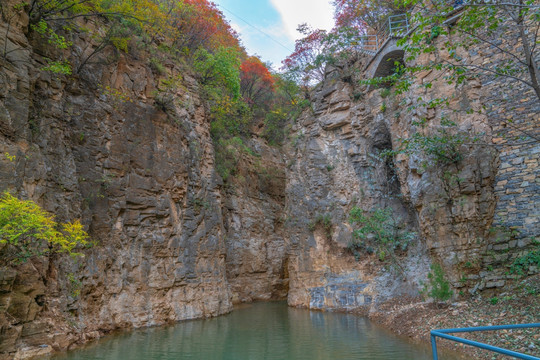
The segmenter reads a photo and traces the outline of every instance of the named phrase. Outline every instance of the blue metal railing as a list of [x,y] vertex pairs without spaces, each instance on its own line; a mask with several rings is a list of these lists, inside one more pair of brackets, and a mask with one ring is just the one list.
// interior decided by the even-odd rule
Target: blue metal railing
[[510,356],[518,359],[533,360],[540,360],[540,358],[497,347],[474,341],[454,336],[447,334],[454,333],[465,333],[470,332],[491,331],[513,329],[536,328],[540,328],[540,323],[535,323],[531,324],[509,325],[479,327],[465,328],[449,329],[431,330],[431,339],[433,355],[433,360],[438,360],[436,338],[438,337],[454,341],[468,345],[473,346],[494,352]]

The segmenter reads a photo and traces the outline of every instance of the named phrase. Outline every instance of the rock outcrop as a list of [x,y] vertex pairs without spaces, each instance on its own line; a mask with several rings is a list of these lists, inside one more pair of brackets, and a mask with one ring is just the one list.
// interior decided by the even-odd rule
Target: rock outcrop
[[[312,107],[304,113],[295,125],[287,175],[287,212],[291,233],[290,282],[289,305],[321,309],[359,310],[367,304],[402,295],[418,295],[420,280],[425,279],[433,261],[442,264],[448,278],[461,295],[475,294],[480,290],[502,287],[515,276],[507,271],[513,260],[535,249],[538,239],[540,214],[531,208],[531,203],[538,203],[536,190],[539,177],[538,142],[520,144],[519,127],[504,127],[504,119],[514,119],[523,125],[522,131],[537,134],[539,129],[538,104],[531,89],[523,89],[523,97],[518,93],[502,96],[508,107],[503,109],[494,97],[506,86],[519,86],[507,79],[477,76],[459,86],[436,80],[438,75],[433,71],[419,72],[406,93],[395,94],[389,84],[379,87],[358,85],[358,81],[376,76],[388,76],[393,69],[383,62],[386,57],[406,59],[407,55],[392,42],[375,57],[365,55],[350,66],[356,68],[357,78],[352,81],[339,66],[328,70],[325,80],[313,91],[311,98]],[[382,263],[368,251],[355,255],[359,261],[352,260],[350,241],[353,228],[347,219],[353,206],[369,212],[378,209],[392,209],[395,222],[417,234],[407,251],[394,260],[394,270],[388,270],[388,262]],[[416,134],[442,136],[466,134],[456,145],[454,157],[437,159],[421,144],[414,150],[389,157],[383,154],[400,149],[402,140]],[[482,61],[475,49],[460,56],[473,63]],[[446,99],[447,106],[425,106],[431,99]],[[424,55],[406,65],[417,65],[430,60]],[[455,124],[449,131],[444,123],[444,119]],[[532,274],[539,270],[532,267],[527,270]],[[433,81],[433,88],[423,86]]]
[[[226,190],[214,164],[214,151],[207,111],[199,95],[199,85],[189,71],[172,63],[166,65],[167,76],[178,79],[179,87],[162,89],[158,75],[154,74],[142,54],[140,59],[117,53],[114,48],[106,48],[76,74],[67,78],[39,70],[44,65],[40,53],[49,49],[25,36],[28,20],[22,10],[10,24],[1,23],[0,32],[7,34],[7,50],[18,49],[0,60],[0,151],[0,188],[35,201],[62,221],[80,218],[96,244],[84,253],[84,258],[70,259],[63,256],[53,256],[10,268],[2,265],[0,275],[0,358],[25,357],[65,348],[74,343],[96,338],[115,329],[158,325],[181,320],[215,316],[231,311],[233,302],[285,298],[287,291],[285,247],[280,225],[285,180],[281,155],[262,142],[257,173],[250,170],[252,164],[245,164],[246,182],[236,184],[235,190]],[[91,52],[96,45],[89,34],[81,33],[73,36],[73,58]]]

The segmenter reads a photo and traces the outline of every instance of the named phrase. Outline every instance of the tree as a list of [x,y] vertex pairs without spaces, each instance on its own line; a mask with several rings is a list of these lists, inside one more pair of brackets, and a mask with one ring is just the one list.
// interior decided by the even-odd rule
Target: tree
[[205,0],[183,0],[184,6],[178,7],[171,13],[172,26],[175,30],[173,46],[188,54],[193,52],[202,47],[211,50],[216,50],[221,47],[232,47],[242,51],[237,34],[225,19],[222,13],[213,2]]
[[332,65],[343,65],[351,61],[354,57],[355,52],[350,45],[363,36],[353,27],[337,27],[329,32],[318,29],[313,29],[306,24],[303,24],[298,27],[298,31],[306,36],[296,41],[295,47],[295,51],[284,60],[282,69],[286,71],[289,77],[293,79],[298,83],[303,85],[306,90],[311,86],[323,80],[326,72],[327,66]]
[[450,283],[446,279],[444,271],[441,265],[437,263],[431,265],[431,271],[428,275],[428,284],[425,284],[422,293],[426,294],[435,300],[444,302],[448,300],[453,296],[453,292],[450,288]]
[[[421,54],[434,54],[438,52],[448,52],[449,58],[438,57],[426,64],[408,69],[411,74],[430,69],[446,72],[445,81],[460,84],[472,76],[482,75],[507,78],[518,82],[533,90],[540,101],[540,71],[538,65],[538,50],[540,27],[540,6],[533,0],[507,0],[459,2],[434,2],[422,0],[401,0],[400,5],[417,9],[412,18],[415,30],[400,41],[407,53],[409,61]],[[491,61],[476,62],[464,55],[472,46],[485,46],[489,48]],[[450,21],[449,14],[456,15],[456,5],[459,11],[454,21]],[[444,40],[434,41],[438,36]]]
[[337,28],[350,27],[355,29],[362,33],[369,31],[368,27],[375,31],[380,31],[386,25],[386,21],[389,16],[400,12],[399,4],[392,0],[334,0],[333,4],[335,8],[334,16]]
[[295,51],[283,61],[283,69],[292,74],[297,81],[307,86],[314,82],[319,82],[324,79],[326,63],[329,52],[326,46],[326,39],[328,34],[325,30],[313,29],[306,24],[301,24],[297,30],[305,36],[295,42]]
[[76,248],[90,245],[87,234],[78,220],[62,224],[55,222],[54,216],[40,208],[37,204],[29,200],[20,200],[5,191],[0,197],[0,246],[0,257],[9,264],[17,264],[37,256],[61,252],[77,256],[82,254],[75,252]]
[[251,56],[242,63],[240,69],[240,87],[241,95],[248,104],[267,109],[270,105],[271,98],[274,91],[274,78],[264,63],[257,56]]
[[[237,49],[221,47],[214,54],[201,47],[195,54],[195,58],[193,66],[202,84],[206,86],[209,92],[224,91],[231,95],[235,99],[239,97],[240,93],[240,56]],[[221,94],[210,94],[219,96]]]

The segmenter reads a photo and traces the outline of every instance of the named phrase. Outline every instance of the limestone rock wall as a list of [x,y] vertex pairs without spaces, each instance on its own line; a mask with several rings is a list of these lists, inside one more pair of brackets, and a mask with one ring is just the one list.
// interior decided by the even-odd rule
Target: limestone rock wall
[[372,116],[370,105],[364,101],[354,101],[352,86],[339,80],[338,72],[329,73],[324,83],[317,89],[312,98],[312,109],[306,111],[296,124],[292,143],[289,149],[291,156],[288,167],[287,200],[287,220],[291,235],[290,280],[289,305],[313,308],[362,311],[370,308],[374,300],[386,299],[398,295],[413,295],[417,293],[419,274],[425,274],[429,266],[426,254],[426,248],[418,238],[412,243],[409,253],[404,258],[400,276],[393,270],[380,269],[374,256],[366,256],[356,259],[347,248],[351,241],[353,228],[349,222],[349,213],[354,206],[369,210],[380,208],[391,208],[395,219],[412,232],[417,229],[417,218],[409,203],[404,200],[398,177],[393,167],[378,155],[382,151],[393,147],[391,130],[383,115]]
[[[507,79],[484,76],[471,77],[465,84],[458,86],[435,80],[439,75],[430,70],[417,74],[409,91],[402,94],[374,86],[359,86],[357,82],[385,70],[384,57],[408,56],[391,45],[372,61],[367,55],[356,62],[357,78],[352,81],[342,74],[342,68],[329,69],[325,80],[311,95],[312,108],[305,112],[294,126],[287,177],[287,214],[291,229],[290,287],[289,304],[311,308],[356,309],[366,304],[402,294],[418,295],[420,279],[425,279],[431,262],[441,262],[453,286],[463,294],[501,287],[516,276],[506,273],[513,260],[534,248],[539,233],[537,223],[539,219],[537,194],[538,170],[537,142],[520,140],[524,131],[535,134],[539,128],[538,103],[530,89],[509,93],[507,88],[520,87]],[[364,254],[356,261],[346,248],[351,239],[351,227],[346,220],[353,205],[368,211],[380,208],[390,208],[406,227],[418,235],[407,252],[400,255],[401,272],[391,274],[373,255]],[[381,151],[399,149],[401,140],[417,132],[426,135],[435,135],[445,131],[441,118],[456,123],[450,132],[470,135],[470,139],[458,147],[460,160],[435,165],[426,153],[397,154],[391,162],[380,156]],[[478,48],[459,55],[470,62],[481,61]],[[427,107],[422,103],[437,98],[448,98],[448,106]],[[430,60],[425,54],[406,65],[420,64]],[[511,119],[520,125],[504,126],[504,119]],[[422,85],[436,81],[431,89]],[[441,53],[433,56],[449,56]]]
[[[289,143],[282,149],[271,148],[255,135],[249,145],[255,154],[240,156],[237,176],[225,185],[216,173],[207,114],[197,82],[189,71],[172,61],[164,64],[166,75],[153,73],[143,52],[128,56],[108,47],[69,79],[42,71],[50,46],[29,36],[27,15],[21,9],[4,15],[0,29],[0,48],[7,51],[0,59],[0,188],[37,202],[61,221],[80,218],[97,244],[74,261],[60,255],[37,259],[14,268],[0,266],[0,359],[40,354],[98,337],[114,329],[156,325],[186,319],[214,316],[231,311],[233,303],[286,298],[291,306],[363,312],[377,306],[379,301],[399,296],[416,296],[433,260],[442,263],[454,287],[471,292],[505,286],[507,264],[531,249],[539,233],[538,194],[538,143],[515,146],[508,141],[519,133],[520,128],[502,126],[501,119],[512,117],[528,131],[538,132],[538,102],[523,90],[508,98],[503,79],[475,78],[458,87],[443,84],[431,89],[421,86],[439,75],[429,72],[419,74],[409,92],[400,95],[380,89],[358,86],[359,79],[379,69],[364,56],[354,61],[358,77],[342,76],[340,68],[329,69],[326,79],[311,94],[311,106],[295,121]],[[354,254],[348,249],[354,228],[349,222],[349,213],[354,206],[365,210],[392,209],[393,218],[400,228],[414,234],[406,250],[397,251],[397,266],[366,252]],[[440,119],[450,115],[458,132],[478,134],[480,144],[463,144],[459,149],[463,159],[440,167],[425,166],[426,156],[399,154],[390,161],[380,154],[399,147],[400,140],[418,131],[431,135],[442,129]],[[73,34],[69,57],[76,65],[97,47],[90,33]],[[431,99],[448,96],[450,112],[419,106],[419,98]],[[158,76],[175,77],[178,86],[163,87]],[[418,126],[421,119],[429,120],[425,128]],[[97,24],[88,22],[85,27],[96,30]],[[480,59],[472,53],[459,56]],[[10,6],[19,0],[6,0]]]
[[285,183],[284,158],[279,149],[270,147],[255,137],[248,145],[255,150],[255,156],[243,156],[239,165],[239,174],[235,176],[230,187],[225,190],[226,196],[224,211],[227,251],[227,276],[231,291],[233,302],[245,302],[287,298],[288,291],[288,267],[287,263],[288,241],[283,223],[285,196]]
[[[286,297],[287,290],[285,246],[280,227],[284,183],[283,162],[279,153],[259,140],[260,171],[254,175],[245,170],[248,182],[237,184],[236,190],[226,190],[215,170],[214,153],[206,108],[199,96],[199,85],[189,71],[172,62],[165,64],[166,76],[178,79],[179,87],[162,88],[157,74],[153,73],[143,53],[137,58],[106,48],[71,77],[56,76],[41,70],[45,63],[41,55],[50,50],[45,44],[26,37],[28,21],[23,10],[5,16],[11,23],[0,22],[0,32],[6,35],[8,54],[0,63],[0,188],[35,201],[62,221],[80,218],[96,244],[84,252],[84,257],[73,260],[63,256],[37,259],[14,268],[0,266],[0,358],[25,357],[45,353],[98,337],[114,329],[157,325],[181,320],[221,315],[231,310],[233,302]],[[89,33],[73,35],[72,61],[76,64],[97,46]],[[277,174],[267,174],[266,165]],[[89,22],[86,26],[92,28],[98,25]],[[3,34],[0,47],[4,49]]]

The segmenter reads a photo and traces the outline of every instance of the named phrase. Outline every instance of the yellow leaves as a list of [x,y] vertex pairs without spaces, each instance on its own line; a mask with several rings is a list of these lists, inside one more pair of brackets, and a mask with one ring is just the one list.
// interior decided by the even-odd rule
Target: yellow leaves
[[102,89],[102,94],[108,97],[112,103],[113,107],[117,108],[121,103],[132,102],[133,102],[133,100],[127,93],[117,89],[111,87],[107,85],[103,88],[100,84],[100,88]]
[[10,155],[7,151],[5,154],[6,160],[7,158],[10,162],[14,162],[16,160],[16,156],[14,155]]
[[78,219],[73,222],[62,224],[62,231],[64,236],[61,245],[65,251],[71,253],[74,248],[79,245],[89,246],[89,238],[88,234],[84,231],[83,226]]
[[111,37],[110,41],[116,48],[125,52],[126,53],[128,53],[128,40],[130,39],[123,37]]
[[3,252],[1,256],[9,262],[16,263],[23,262],[32,257],[52,252],[66,252],[74,256],[83,255],[72,252],[77,246],[89,246],[89,238],[79,220],[62,224],[56,222],[53,215],[44,210],[31,200],[20,200],[5,191],[0,198],[0,244],[10,244],[14,251]]

